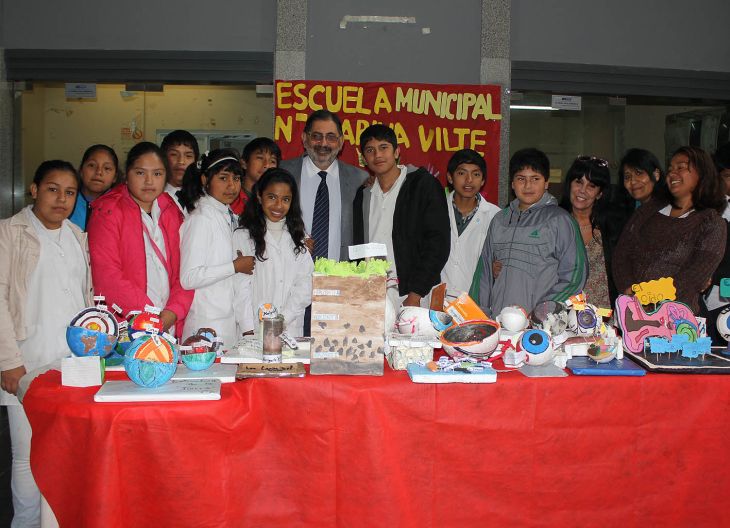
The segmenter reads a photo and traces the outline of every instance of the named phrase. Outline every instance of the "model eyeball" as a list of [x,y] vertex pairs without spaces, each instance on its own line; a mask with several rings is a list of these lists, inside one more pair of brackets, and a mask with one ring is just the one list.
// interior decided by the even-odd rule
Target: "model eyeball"
[[523,350],[526,354],[526,363],[535,366],[543,365],[552,360],[554,353],[550,336],[547,332],[537,329],[531,329],[523,333],[518,344],[518,351]]
[[579,327],[584,329],[588,329],[592,330],[596,326],[597,322],[597,317],[594,311],[590,308],[586,308],[586,309],[578,311],[577,316],[577,322]]
[[543,330],[528,330],[522,335],[521,342],[522,348],[527,352],[531,354],[540,354],[545,352],[550,346],[550,338]]

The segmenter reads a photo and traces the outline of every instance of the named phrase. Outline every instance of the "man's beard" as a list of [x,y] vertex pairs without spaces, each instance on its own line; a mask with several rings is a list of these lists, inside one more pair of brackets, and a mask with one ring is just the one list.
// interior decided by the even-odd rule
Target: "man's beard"
[[337,157],[339,150],[326,146],[308,146],[306,149],[308,156],[314,161],[322,165],[330,165]]

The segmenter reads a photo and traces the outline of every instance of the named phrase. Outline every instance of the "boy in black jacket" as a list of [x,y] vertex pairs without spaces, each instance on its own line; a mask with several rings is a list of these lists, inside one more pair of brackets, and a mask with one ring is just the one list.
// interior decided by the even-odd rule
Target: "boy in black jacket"
[[377,123],[367,128],[360,136],[360,147],[368,168],[374,173],[376,179],[372,187],[361,187],[356,195],[353,214],[354,244],[376,242],[386,244],[391,265],[391,276],[398,278],[398,295],[388,294],[392,301],[402,302],[403,306],[420,306],[421,299],[429,294],[432,288],[440,283],[440,273],[448,259],[450,248],[450,231],[447,204],[443,187],[426,169],[421,168],[411,171],[397,163],[400,152],[395,134],[391,128]]

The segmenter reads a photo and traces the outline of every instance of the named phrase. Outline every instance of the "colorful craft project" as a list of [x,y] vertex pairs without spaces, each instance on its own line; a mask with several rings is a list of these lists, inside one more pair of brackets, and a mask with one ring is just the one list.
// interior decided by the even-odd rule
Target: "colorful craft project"
[[649,338],[649,353],[656,354],[667,354],[678,353],[683,357],[691,359],[696,358],[700,355],[710,354],[711,350],[711,338],[707,337],[699,338],[695,340],[691,340],[690,336],[682,334],[672,335],[670,340],[659,337],[653,337]]
[[144,312],[130,314],[129,325],[129,330],[130,336],[135,337],[138,332],[156,333],[161,334],[163,331],[163,324],[159,316],[161,310],[152,306],[145,306]]
[[208,368],[215,362],[216,352],[213,348],[214,344],[211,340],[215,338],[215,331],[210,328],[200,328],[196,334],[187,338],[179,348],[180,352],[180,357],[184,365],[190,369],[196,371],[204,370]]
[[170,380],[177,367],[178,355],[173,341],[162,335],[145,333],[133,341],[127,350],[124,361],[125,370],[132,381],[141,386],[151,388],[160,386]]
[[667,300],[676,300],[676,289],[674,285],[673,278],[669,277],[664,277],[659,279],[635,284],[631,286],[634,296],[638,298],[639,302],[643,305],[655,304]]
[[96,306],[81,310],[71,321],[66,331],[66,341],[73,354],[77,356],[95,356],[106,357],[113,353],[119,334],[119,327],[115,317],[103,302],[105,297],[95,297]]
[[132,357],[145,361],[162,362],[170,363],[174,355],[172,345],[166,340],[157,340],[157,343],[149,337],[141,338],[141,342],[132,351]]
[[640,353],[644,348],[644,339],[651,337],[663,337],[669,340],[673,334],[683,334],[688,336],[691,342],[698,338],[698,321],[688,306],[678,301],[666,301],[659,303],[654,311],[646,312],[637,298],[620,294],[616,302],[617,321],[622,332],[623,340],[626,349],[634,353]]

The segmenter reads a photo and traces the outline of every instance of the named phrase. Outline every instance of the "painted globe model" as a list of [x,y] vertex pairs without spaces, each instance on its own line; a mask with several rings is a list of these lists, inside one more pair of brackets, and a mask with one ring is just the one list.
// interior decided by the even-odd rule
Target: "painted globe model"
[[162,336],[145,334],[132,341],[125,353],[124,366],[129,378],[138,385],[149,388],[157,387],[169,381],[175,372],[177,367],[178,354],[176,346],[170,341]]
[[210,352],[185,354],[181,356],[182,362],[191,370],[198,371],[208,369],[215,361],[216,357],[216,353],[212,351],[208,351]]
[[208,369],[214,363],[216,356],[216,352],[213,348],[211,343],[206,336],[199,333],[189,337],[183,342],[183,347],[190,352],[181,353],[180,357],[182,361],[189,369],[197,371]]
[[76,326],[68,326],[66,332],[66,339],[69,347],[72,353],[77,356],[93,356],[106,357],[112,354],[117,341],[117,337],[98,330]]

